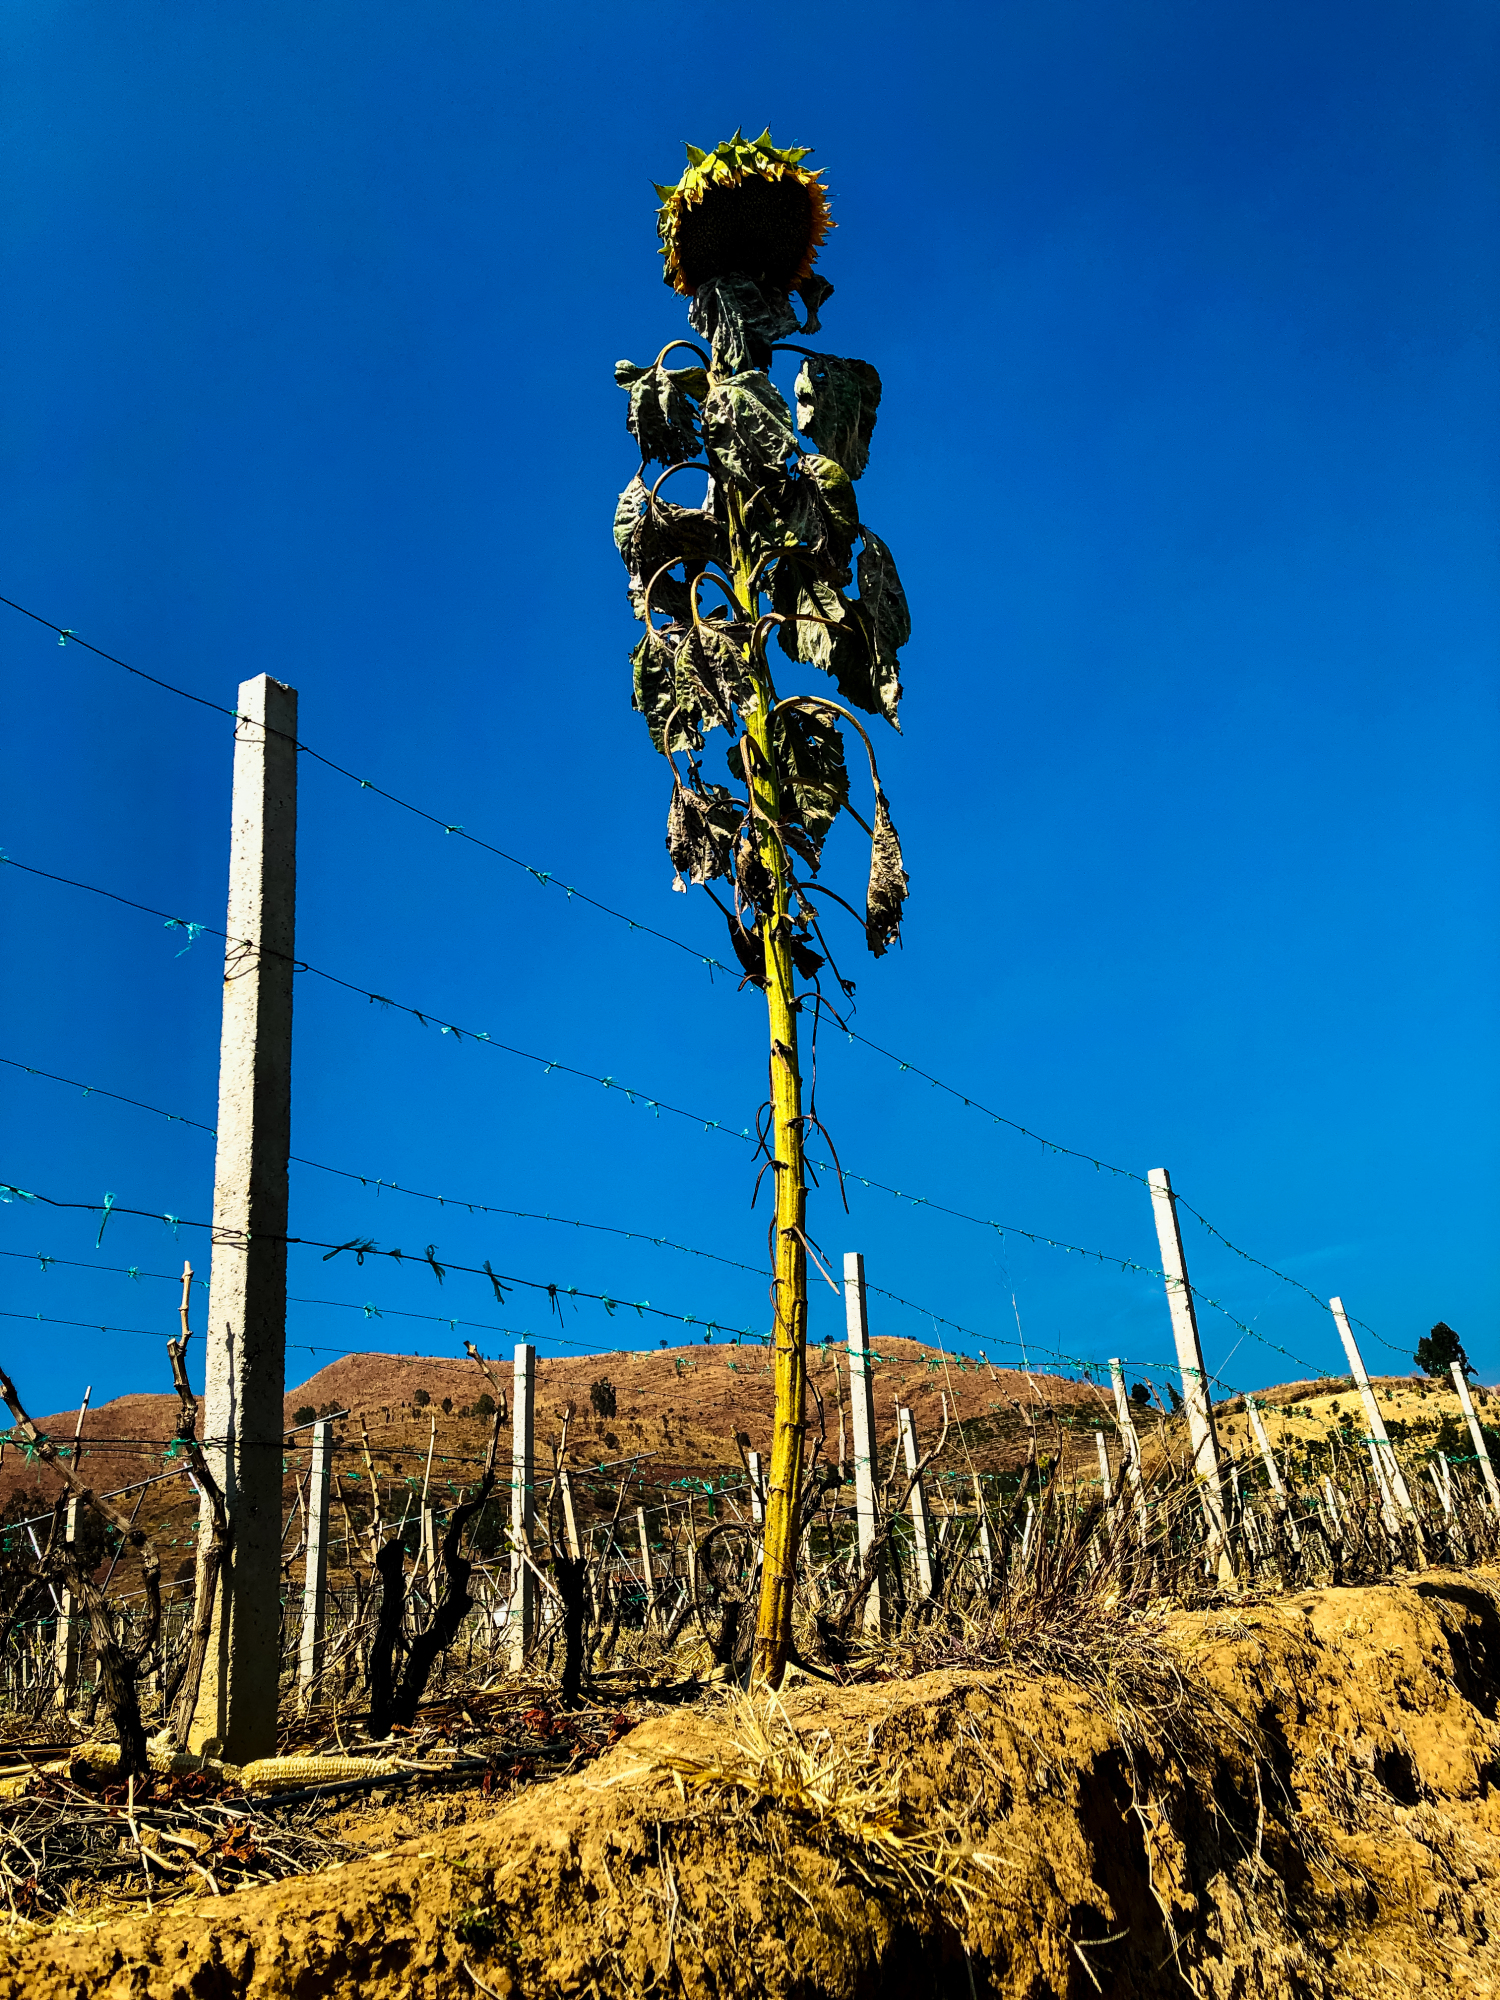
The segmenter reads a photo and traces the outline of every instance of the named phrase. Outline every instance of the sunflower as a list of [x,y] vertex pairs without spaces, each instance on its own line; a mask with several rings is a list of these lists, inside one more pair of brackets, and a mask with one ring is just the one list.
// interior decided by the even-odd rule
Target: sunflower
[[707,154],[688,144],[689,166],[675,187],[656,186],[662,202],[657,221],[666,263],[664,281],[689,298],[712,279],[736,273],[785,294],[809,277],[818,250],[831,227],[826,190],[818,183],[817,172],[800,166],[810,148],[775,149],[768,129],[757,140],[745,141],[739,132]]

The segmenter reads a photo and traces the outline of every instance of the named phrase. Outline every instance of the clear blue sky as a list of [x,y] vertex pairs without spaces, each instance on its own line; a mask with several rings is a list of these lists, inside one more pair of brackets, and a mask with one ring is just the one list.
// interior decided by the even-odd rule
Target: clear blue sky
[[[1157,1165],[1228,1236],[1363,1318],[1403,1355],[1439,1316],[1458,1327],[1487,1378],[1500,1372],[1495,1245],[1497,19],[1485,4],[787,5],[629,16],[597,6],[20,4],[6,18],[3,592],[124,659],[221,704],[262,670],[299,687],[304,738],[337,761],[703,951],[725,955],[713,909],[669,892],[663,770],[629,704],[630,619],[609,521],[634,464],[611,368],[686,329],[657,272],[651,186],[738,125],[815,146],[834,199],[824,346],[876,362],[886,386],[862,508],[896,553],[914,610],[902,739],[885,736],[885,771],[913,882],[904,950],[874,964],[851,943],[862,1032],[1030,1128],[1139,1173]],[[305,763],[298,944],[316,966],[740,1130],[765,1089],[762,1006],[677,953]],[[295,1152],[414,1187],[658,1235],[760,1266],[749,1147],[571,1077],[444,1036],[304,977],[298,985]],[[230,727],[1,609],[3,845],[11,856],[206,923],[223,923]],[[3,1055],[213,1124],[220,948],[83,895],[4,871]],[[1145,1190],[1031,1143],[834,1034],[820,1048],[819,1110],[855,1172],[970,1213],[1155,1265]],[[873,1282],[1002,1344],[1159,1362],[1171,1351],[1160,1283],[854,1187],[848,1220],[825,1185],[811,1224],[828,1257],[862,1247]],[[297,1167],[292,1229],[328,1241],[360,1236],[754,1329],[767,1323],[763,1279],[641,1242],[385,1196]],[[292,1306],[293,1382],[341,1346],[460,1352],[436,1312],[602,1348],[697,1335],[583,1304],[561,1321],[524,1290],[501,1313],[480,1282],[293,1251]],[[60,1198],[206,1216],[213,1154],[205,1134],[4,1069],[2,1178]],[[172,1288],[101,1268],[207,1262],[198,1232],[60,1212],[0,1207],[5,1310],[169,1332]],[[4,1318],[0,1349],[37,1409],[167,1382],[159,1343]],[[1246,1326],[1317,1368],[1339,1363],[1327,1313],[1187,1224],[1193,1278]],[[1299,1371],[1205,1308],[1208,1360],[1241,1386]],[[930,1320],[878,1298],[876,1332],[930,1334]],[[844,840],[831,877],[859,898],[862,856]],[[813,1334],[838,1327],[836,1300],[817,1283]]]

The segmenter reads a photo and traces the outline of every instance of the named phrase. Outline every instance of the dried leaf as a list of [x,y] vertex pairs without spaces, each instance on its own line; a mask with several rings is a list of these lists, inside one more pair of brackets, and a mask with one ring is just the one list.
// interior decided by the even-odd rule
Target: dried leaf
[[745,276],[727,275],[712,280],[697,289],[688,316],[692,328],[711,341],[715,373],[734,375],[745,369],[765,369],[770,366],[772,344],[799,330],[797,318],[785,293],[763,289]]
[[685,624],[691,616],[687,581],[713,563],[726,564],[728,551],[724,526],[707,510],[680,507],[659,497],[648,506],[649,493],[638,476],[621,494],[615,514],[614,538],[630,574],[630,594],[635,617],[646,622],[645,590],[666,564],[676,560],[685,564],[686,576],[660,576],[652,590],[650,610]]
[[877,370],[864,361],[831,356],[805,357],[796,382],[797,427],[855,480],[865,471],[882,388]]
[[671,464],[693,459],[699,450],[695,403],[701,403],[708,390],[707,372],[701,368],[667,369],[657,364],[645,368],[622,360],[615,365],[615,381],[629,391],[627,426],[637,441],[643,461]]
[[816,334],[820,329],[820,308],[834,292],[832,284],[820,274],[812,273],[793,288],[802,301],[807,314],[806,322],[801,331],[805,334]]
[[750,370],[712,388],[703,406],[702,421],[704,443],[715,468],[750,489],[780,483],[785,476],[785,461],[798,450],[788,405],[763,371]]
[[902,864],[902,854],[884,793],[877,792],[866,915],[867,942],[873,955],[880,957],[899,936],[903,905],[908,893],[909,878]]
[[[749,930],[731,913],[726,912],[731,946],[747,977],[755,984],[763,988],[766,982],[763,938],[759,926]],[[812,979],[825,962],[822,956],[794,936],[791,941],[791,952],[795,970],[803,979]]]
[[816,853],[820,853],[824,839],[838,813],[848,801],[848,780],[841,734],[830,718],[798,708],[781,708],[773,721],[773,740],[784,819],[797,819]]
[[798,496],[802,504],[797,524],[809,558],[827,580],[844,586],[851,580],[850,561],[854,539],[859,533],[858,509],[853,484],[843,466],[824,454],[807,454],[799,462]]
[[754,684],[743,648],[723,625],[711,619],[689,630],[678,653],[676,667],[679,698],[707,728],[734,726],[734,711],[752,697]]
[[[649,629],[631,655],[633,674],[632,706],[646,718],[653,743],[658,750],[700,750],[703,736],[696,726],[697,712],[691,703],[685,709],[678,694],[678,667],[682,646],[682,633],[674,628]],[[664,744],[664,733],[671,718],[671,741]]]
[[697,885],[728,874],[732,866],[736,834],[744,812],[724,787],[710,786],[706,794],[676,784],[668,814],[666,844],[674,867]]
[[866,528],[862,530],[862,547],[857,566],[860,602],[868,617],[876,657],[882,666],[896,667],[898,650],[911,638],[911,622],[908,603],[889,549],[878,536]]
[[771,910],[774,899],[774,887],[771,875],[764,863],[755,840],[745,837],[739,841],[735,854],[735,873],[739,904],[743,908],[752,908],[764,914]]
[[833,629],[849,619],[851,607],[836,586],[825,581],[810,564],[791,554],[779,560],[771,581],[772,608],[783,615],[778,630],[778,643],[789,658],[828,670],[831,664],[835,637]]

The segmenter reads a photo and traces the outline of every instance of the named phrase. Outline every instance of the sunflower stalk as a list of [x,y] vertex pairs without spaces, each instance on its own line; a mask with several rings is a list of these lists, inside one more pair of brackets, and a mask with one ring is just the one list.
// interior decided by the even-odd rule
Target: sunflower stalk
[[[807,1312],[805,1121],[798,1035],[803,993],[819,989],[821,931],[792,868],[816,876],[831,825],[845,811],[870,840],[865,939],[877,958],[898,938],[908,879],[871,743],[853,708],[898,726],[898,651],[910,634],[906,600],[886,545],[860,521],[853,483],[864,471],[882,389],[871,364],[792,347],[801,358],[793,412],[770,375],[789,334],[813,332],[831,287],[811,269],[830,224],[826,195],[802,150],[736,135],[709,154],[688,147],[690,166],[675,187],[658,189],[666,282],[687,299],[703,367],[666,368],[675,341],[650,365],[616,364],[642,468],[618,500],[614,527],[642,637],[632,655],[635,703],[673,774],[666,838],[679,889],[729,879],[734,909],[720,903],[745,978],[765,991],[769,1034],[769,1123],[763,1134],[774,1188],[771,1244],[775,1407],[752,1680],[777,1687],[791,1653],[793,1585],[803,1511]],[[772,632],[788,660],[830,676],[840,697],[779,699],[766,651]],[[868,754],[875,799],[868,822],[852,807],[840,720],[854,726]],[[707,466],[710,486],[698,509],[664,498],[668,475]],[[719,727],[728,733],[728,787],[704,775],[705,737]],[[800,322],[789,300],[795,291],[807,314]]]

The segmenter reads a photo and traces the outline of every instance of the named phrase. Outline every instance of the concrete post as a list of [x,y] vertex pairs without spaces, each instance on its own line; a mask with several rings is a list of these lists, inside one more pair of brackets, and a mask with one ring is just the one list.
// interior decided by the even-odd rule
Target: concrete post
[[992,1541],[988,1516],[979,1473],[975,1471],[971,1476],[977,1512],[979,1544],[986,1585],[992,1584],[994,1576],[994,1562]]
[[436,1507],[427,1503],[421,1508],[419,1569],[430,1605],[435,1605],[438,1593],[440,1565]]
[[[280,1569],[286,1282],[295,908],[297,694],[293,689],[262,675],[240,685],[235,739],[232,820],[221,1035],[211,1279],[205,1350],[204,1423],[207,1453],[225,1495],[232,1532],[189,1746],[198,1752],[213,1744],[228,1761],[247,1762],[275,1751],[281,1626]],[[207,1547],[207,1519],[200,1528],[200,1546]]]
[[[870,1358],[864,1260],[861,1253],[848,1252],[844,1258],[844,1289],[849,1359],[851,1431],[856,1495],[858,1550],[862,1566],[876,1544],[878,1532],[876,1486],[878,1464],[876,1448],[873,1387]],[[877,1636],[883,1627],[882,1579],[877,1574],[864,1603],[863,1630]]]
[[1120,1522],[1113,1494],[1113,1478],[1106,1441],[1102,1430],[1096,1430],[1096,1445],[1101,1479],[1103,1510],[1108,1521],[1112,1537],[1119,1537]]
[[1268,1437],[1260,1410],[1247,1394],[1246,1405],[1251,1427],[1266,1470],[1271,1489],[1288,1530],[1288,1535],[1294,1549],[1300,1552],[1301,1540],[1293,1514],[1292,1506]]
[[333,1436],[332,1420],[324,1417],[313,1425],[306,1513],[306,1540],[302,1622],[298,1677],[299,1690],[307,1691],[321,1670],[326,1616],[328,1536],[330,1517],[330,1489]]
[[1194,1304],[1168,1170],[1155,1168],[1148,1175],[1174,1339],[1180,1371],[1193,1460],[1194,1477],[1199,1487],[1209,1535],[1209,1555],[1226,1582],[1234,1567],[1221,1479],[1221,1456],[1214,1423]]
[[578,1531],[569,1474],[566,1469],[561,1469],[558,1475],[565,1534],[569,1558],[575,1562],[582,1559],[582,1548]]
[[[930,1600],[934,1592],[934,1571],[932,1559],[932,1530],[922,1481],[919,1476],[912,1486],[910,1501],[914,1541],[914,1550],[919,1597]],[[898,1424],[908,1477],[916,1473],[920,1458],[912,1413],[908,1406],[898,1405]]]
[[644,1588],[646,1592],[645,1629],[652,1630],[657,1626],[656,1607],[656,1581],[644,1509],[638,1506],[635,1511]]
[[748,1450],[746,1457],[749,1479],[751,1509],[753,1522],[757,1525],[762,1525],[764,1521],[763,1491],[760,1453]]
[[1445,1516],[1451,1520],[1454,1513],[1454,1485],[1451,1465],[1445,1453],[1440,1450],[1436,1454],[1441,1472],[1442,1496]]
[[535,1509],[534,1450],[535,1381],[536,1350],[531,1343],[518,1343],[515,1348],[512,1405],[513,1432],[511,1518],[510,1670],[520,1674],[534,1637],[536,1600],[534,1572],[521,1554],[522,1548],[530,1551]]
[[1492,1510],[1500,1517],[1500,1488],[1461,1364],[1453,1361],[1449,1367],[1468,1426],[1478,1462],[1484,1479]]
[[1109,1365],[1118,1426],[1127,1456],[1128,1474],[1135,1497],[1139,1532],[1142,1548],[1146,1548],[1149,1538],[1149,1515],[1144,1486],[1140,1441],[1135,1427],[1120,1360],[1110,1359]]
[[1379,1460],[1378,1471],[1383,1472],[1385,1485],[1389,1486],[1397,1515],[1397,1524],[1403,1516],[1414,1533],[1419,1562],[1426,1567],[1425,1543],[1420,1519],[1390,1441],[1357,1344],[1341,1300],[1333,1297],[1329,1303],[1354,1378],[1360,1393],[1372,1440],[1372,1458]]
[[1324,1474],[1322,1480],[1323,1490],[1331,1521],[1332,1531],[1336,1538],[1343,1539],[1343,1524],[1338,1504],[1336,1491],[1330,1475]]
[[[66,1588],[60,1591],[54,1657],[56,1681],[55,1707],[66,1710],[76,1689],[79,1655],[80,1622],[73,1593]],[[72,1497],[67,1503],[64,1538],[66,1544],[71,1545],[77,1542],[78,1499]]]

